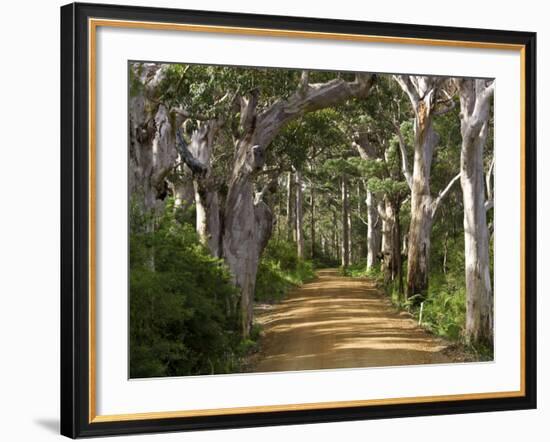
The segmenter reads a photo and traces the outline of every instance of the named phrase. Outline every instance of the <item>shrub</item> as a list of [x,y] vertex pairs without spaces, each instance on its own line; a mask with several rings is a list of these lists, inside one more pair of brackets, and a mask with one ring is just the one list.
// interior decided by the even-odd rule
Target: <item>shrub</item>
[[235,300],[236,292],[230,281],[229,273],[220,260],[213,258],[199,242],[192,225],[177,222],[174,215],[173,205],[169,203],[162,217],[153,224],[153,219],[143,215],[139,209],[133,205],[131,215],[130,252],[130,377],[173,376],[234,372],[239,360],[240,337],[238,316],[231,312]]
[[[431,331],[439,335],[454,340],[460,340],[465,322],[465,288],[463,283],[452,274],[434,274],[431,279],[427,297],[424,301],[422,317],[422,325]],[[420,312],[420,307],[414,307],[413,312],[417,318]]]
[[305,282],[314,278],[315,275],[312,262],[298,259],[296,249],[296,245],[288,241],[276,240],[272,240],[268,244],[262,256],[259,267],[256,281],[255,300],[261,302],[274,302],[280,300],[291,287]]

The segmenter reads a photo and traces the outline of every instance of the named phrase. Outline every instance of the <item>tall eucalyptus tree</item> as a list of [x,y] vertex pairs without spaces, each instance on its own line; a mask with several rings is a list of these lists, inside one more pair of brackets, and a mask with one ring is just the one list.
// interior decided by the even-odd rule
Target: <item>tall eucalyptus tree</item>
[[429,76],[395,75],[394,78],[409,98],[414,114],[414,156],[412,173],[403,162],[403,171],[411,191],[411,219],[408,236],[407,284],[406,288],[407,296],[419,295],[422,297],[426,295],[428,287],[430,252],[431,248],[431,231],[435,215],[442,200],[459,178],[460,174],[454,177],[435,199],[431,194],[430,182],[433,154],[440,138],[434,128],[434,117],[452,109],[454,100],[446,90],[447,83],[444,78]]
[[460,79],[456,80],[459,91],[461,110],[461,126],[462,142],[460,164],[461,162],[461,179],[464,207],[466,301],[466,317],[465,336],[469,343],[491,344],[493,339],[493,294],[490,274],[489,251],[489,234],[486,213],[493,206],[491,186],[491,175],[494,164],[492,160],[486,177],[484,169],[484,154],[488,131],[494,87],[494,81],[489,80]]

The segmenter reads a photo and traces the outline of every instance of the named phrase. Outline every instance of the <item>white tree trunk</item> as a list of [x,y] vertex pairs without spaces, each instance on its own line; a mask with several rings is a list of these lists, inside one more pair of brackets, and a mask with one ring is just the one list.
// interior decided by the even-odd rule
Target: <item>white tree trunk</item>
[[[367,188],[366,190],[367,194],[366,198],[367,214],[367,269],[371,269],[378,264],[382,245],[382,237],[383,223],[379,219],[377,204],[378,205],[377,199],[371,190]],[[362,160],[372,160],[376,158],[376,151],[365,135],[352,144],[355,146]]]
[[465,338],[468,343],[492,345],[493,335],[493,294],[490,273],[489,250],[489,236],[486,217],[484,155],[493,85],[486,86],[485,80],[467,80],[456,81],[459,87],[461,106],[461,128],[462,136],[461,161],[461,182],[464,205],[466,302],[466,321]]
[[310,238],[311,244],[310,255],[311,259],[314,259],[316,254],[316,215],[315,196],[315,192],[313,183],[310,188]]
[[292,176],[292,172],[289,171],[287,174],[287,195],[286,214],[287,232],[287,240],[292,242],[294,235],[294,229],[295,223],[294,210],[295,202],[293,190]]
[[382,223],[379,218],[376,199],[372,191],[367,190],[366,204],[367,206],[367,269],[371,269],[377,265],[379,261],[379,256],[381,249],[381,233]]
[[303,194],[301,174],[297,169],[295,173],[296,197],[296,234],[297,252],[298,258],[303,259],[304,257],[304,240],[303,217]]
[[[433,219],[440,202],[457,178],[453,179],[447,188],[436,199],[432,198],[430,187],[431,166],[434,150],[438,142],[438,136],[433,127],[433,121],[438,89],[444,80],[436,77],[397,75],[395,79],[408,96],[415,114],[414,139],[414,159],[412,180],[408,171],[404,169],[404,174],[411,189],[411,218],[408,237],[407,286],[406,292],[407,298],[416,295],[425,296],[428,289],[429,265]],[[404,160],[402,168],[406,169],[406,164]]]
[[379,215],[382,219],[382,269],[384,273],[386,281],[389,281],[393,279],[392,274],[393,270],[393,253],[394,247],[393,240],[393,236],[395,220],[393,209],[387,197],[379,205]]
[[351,264],[353,263],[353,244],[352,239],[353,241],[352,234],[352,211],[351,206],[349,202],[349,188],[348,191],[348,204],[347,219],[348,241],[348,263]]
[[348,215],[349,207],[348,200],[347,179],[344,175],[341,179],[341,193],[342,215],[342,239],[341,246],[342,244],[341,257],[341,265],[345,267],[349,266],[349,232]]

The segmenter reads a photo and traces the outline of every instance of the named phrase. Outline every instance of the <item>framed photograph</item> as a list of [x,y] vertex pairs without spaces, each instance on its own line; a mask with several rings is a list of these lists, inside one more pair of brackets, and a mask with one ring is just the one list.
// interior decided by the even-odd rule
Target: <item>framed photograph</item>
[[243,427],[536,408],[536,245],[535,33],[89,4],[72,4],[61,7],[61,434],[72,437]]

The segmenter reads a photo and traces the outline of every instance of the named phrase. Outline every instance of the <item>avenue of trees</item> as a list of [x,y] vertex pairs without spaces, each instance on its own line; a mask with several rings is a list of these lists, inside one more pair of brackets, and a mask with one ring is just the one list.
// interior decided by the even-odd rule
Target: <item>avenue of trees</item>
[[[435,330],[463,340],[467,345],[491,348],[493,337],[492,247],[493,218],[493,172],[492,100],[494,84],[491,80],[402,75],[310,71],[173,64],[131,63],[129,93],[129,181],[131,200],[131,365],[149,367],[133,372],[138,376],[231,371],[241,345],[253,335],[253,300],[272,297],[268,272],[293,272],[296,283],[310,275],[312,267],[343,267],[345,271],[377,276],[397,303],[415,309],[431,305]],[[200,345],[219,349],[214,357],[200,359]],[[171,357],[150,359],[151,347],[156,346]],[[446,315],[455,319],[446,329],[436,326]],[[185,302],[162,299],[162,290]],[[193,335],[197,349],[186,346]]]

